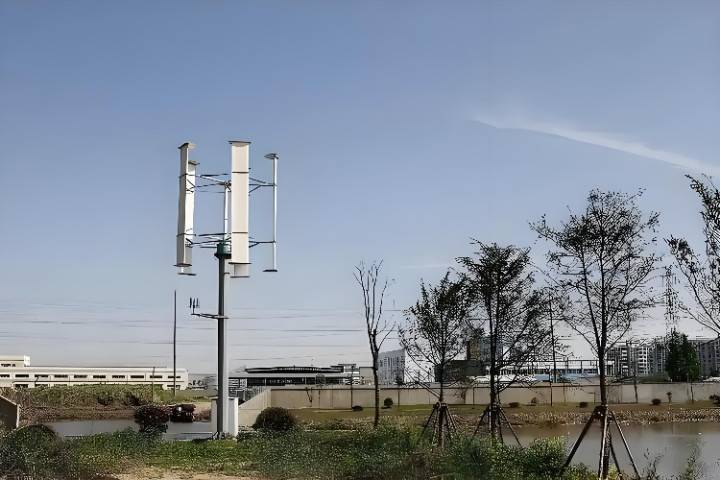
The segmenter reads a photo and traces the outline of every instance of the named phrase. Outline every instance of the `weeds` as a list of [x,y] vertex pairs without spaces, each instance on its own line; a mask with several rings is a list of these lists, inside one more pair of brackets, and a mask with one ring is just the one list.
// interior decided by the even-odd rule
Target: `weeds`
[[[378,429],[360,428],[348,431],[293,429],[287,432],[263,432],[239,437],[239,441],[167,442],[157,438],[142,436],[130,429],[119,432],[65,440],[59,439],[49,428],[31,427],[0,433],[0,476],[15,474],[32,475],[36,480],[53,479],[86,480],[97,474],[142,473],[150,469],[196,472],[217,472],[227,474],[248,474],[270,478],[366,480],[383,479],[416,480],[439,477],[457,480],[548,480],[552,479],[585,480],[596,478],[594,472],[581,465],[574,465],[561,477],[560,472],[567,457],[566,446],[562,438],[538,440],[527,447],[507,446],[487,438],[471,441],[469,437],[458,436],[446,450],[440,450],[418,441],[419,428],[411,426],[385,426]],[[681,478],[689,480],[700,479],[699,445]],[[619,478],[614,470],[610,478]]]
[[[147,385],[88,385],[56,386],[45,388],[36,388],[20,389],[4,388],[0,389],[0,394],[12,401],[20,404],[23,408],[44,407],[96,407],[100,405],[107,407],[113,406],[120,407],[131,407],[149,404],[154,402],[164,404],[177,402],[177,398],[172,396],[172,391],[163,390],[161,386],[155,386],[154,391]],[[199,397],[195,400],[210,400],[205,397]]]

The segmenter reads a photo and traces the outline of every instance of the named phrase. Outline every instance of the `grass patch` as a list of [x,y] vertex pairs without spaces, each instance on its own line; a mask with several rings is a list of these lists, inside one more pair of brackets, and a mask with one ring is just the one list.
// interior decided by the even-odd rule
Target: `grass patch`
[[[219,473],[233,475],[260,475],[266,478],[322,479],[424,479],[437,475],[448,475],[456,479],[504,479],[543,480],[556,477],[565,458],[564,444],[561,439],[538,441],[528,448],[507,447],[488,441],[470,443],[468,438],[460,438],[448,449],[440,451],[422,442],[418,445],[419,429],[412,427],[385,427],[377,430],[364,428],[348,431],[307,431],[297,428],[287,433],[267,432],[248,436],[238,441],[180,442],[166,442],[156,438],[142,437],[130,429],[115,433],[63,440],[40,428],[26,428],[0,434],[0,472],[31,475],[36,479],[89,479],[98,474],[131,474],[151,470],[197,473]],[[567,479],[586,479],[574,471]]]
[[567,457],[566,445],[563,438],[540,439],[525,447],[503,445],[488,438],[471,440],[469,436],[457,436],[445,451],[429,446],[427,440],[418,442],[419,428],[412,426],[397,427],[389,426],[375,430],[361,427],[353,430],[305,430],[297,428],[287,432],[256,432],[234,440],[198,442],[167,442],[160,439],[143,437],[130,429],[115,433],[63,440],[43,428],[26,428],[8,432],[0,432],[0,475],[20,474],[31,475],[34,480],[56,479],[85,480],[99,474],[128,474],[147,479],[147,472],[210,473],[278,479],[309,479],[367,480],[382,479],[417,480],[438,477],[448,480],[587,480],[596,478],[594,472],[583,466],[574,465],[561,477],[560,472]]

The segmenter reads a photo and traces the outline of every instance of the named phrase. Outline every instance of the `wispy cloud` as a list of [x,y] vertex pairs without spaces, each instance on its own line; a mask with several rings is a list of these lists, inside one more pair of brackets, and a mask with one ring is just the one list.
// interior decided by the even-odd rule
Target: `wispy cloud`
[[419,265],[403,266],[399,268],[406,269],[427,268],[447,268],[452,267],[457,265],[454,263],[443,263],[445,264],[441,264]]
[[714,176],[720,175],[720,167],[689,157],[676,153],[652,149],[641,143],[620,139],[617,134],[602,132],[581,131],[567,125],[563,125],[522,120],[510,120],[485,116],[481,116],[474,119],[479,122],[500,129],[521,130],[559,136],[567,139],[608,148],[671,164],[683,168]]

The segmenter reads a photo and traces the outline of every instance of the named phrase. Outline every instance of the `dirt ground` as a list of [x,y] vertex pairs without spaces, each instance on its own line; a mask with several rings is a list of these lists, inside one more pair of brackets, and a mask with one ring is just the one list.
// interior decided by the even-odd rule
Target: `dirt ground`
[[205,473],[194,473],[196,474],[173,472],[145,471],[135,474],[126,474],[118,475],[116,478],[120,480],[265,480],[261,477],[251,477],[245,476],[241,477],[235,476],[229,476]]

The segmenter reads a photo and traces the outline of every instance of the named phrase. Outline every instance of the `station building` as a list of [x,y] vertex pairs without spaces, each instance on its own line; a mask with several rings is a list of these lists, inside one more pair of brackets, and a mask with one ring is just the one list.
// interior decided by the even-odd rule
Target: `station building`
[[351,364],[341,364],[327,367],[311,366],[248,367],[242,367],[230,373],[229,378],[230,382],[241,388],[272,386],[313,385],[321,383],[328,385],[346,385],[362,383],[361,367]]
[[86,384],[132,384],[149,385],[156,384],[167,390],[173,390],[173,383],[176,389],[183,390],[188,387],[188,373],[186,369],[177,368],[175,378],[173,378],[173,367],[74,367],[30,366],[30,356],[23,356],[0,356],[0,387],[25,388],[45,387],[62,385],[66,386]]

